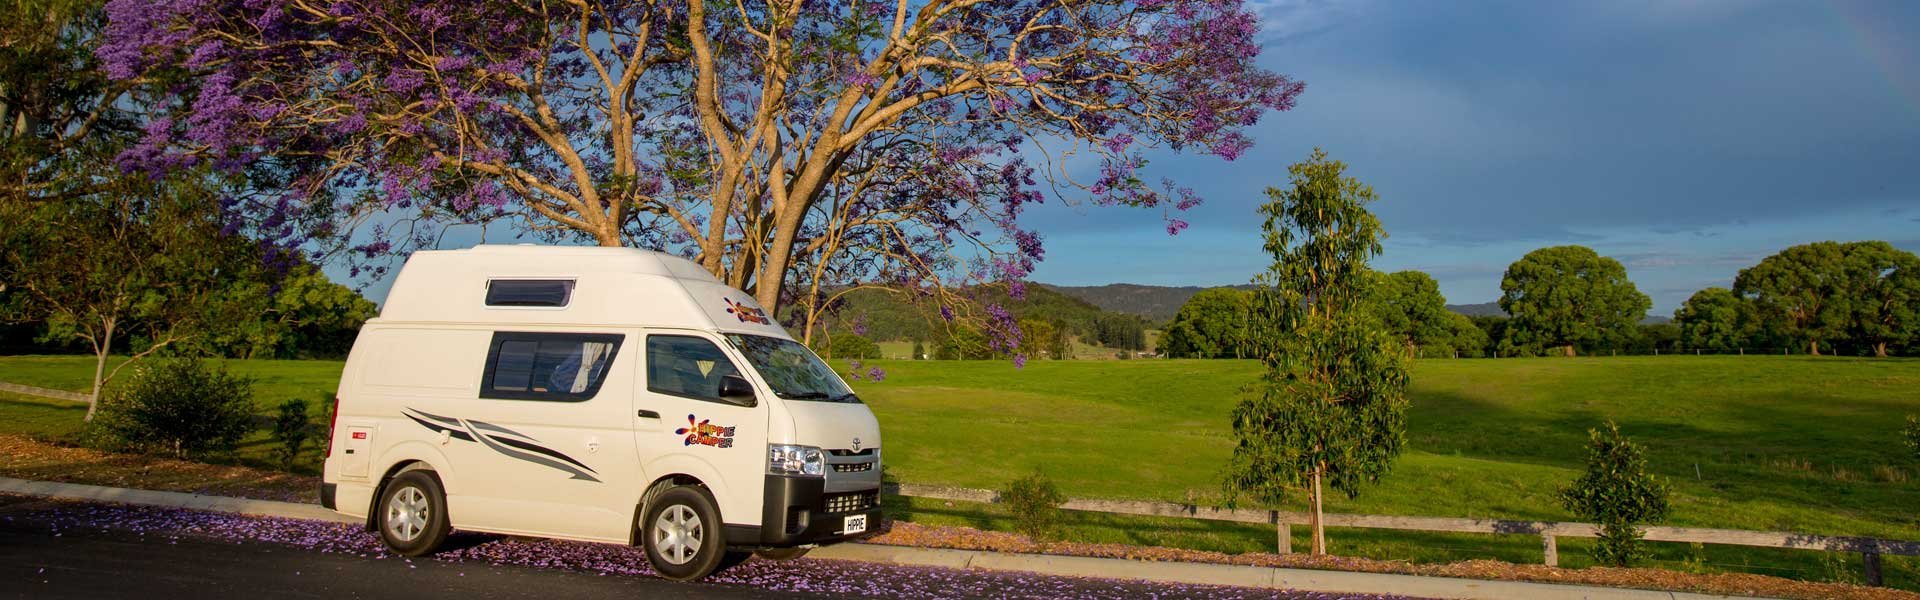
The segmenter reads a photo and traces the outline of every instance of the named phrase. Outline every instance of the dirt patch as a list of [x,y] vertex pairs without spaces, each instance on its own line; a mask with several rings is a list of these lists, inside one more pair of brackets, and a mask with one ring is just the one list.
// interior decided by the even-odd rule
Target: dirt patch
[[[1189,562],[1559,583],[1809,600],[1920,600],[1920,594],[1883,588],[1801,581],[1753,574],[1693,574],[1661,569],[1601,568],[1572,569],[1481,560],[1434,565],[1350,557],[1263,553],[1235,554],[1119,544],[1037,543],[1022,535],[950,526],[930,526],[906,522],[888,522],[884,533],[869,542],[902,546],[1116,558],[1163,562]],[[315,503],[319,478],[264,470],[113,453],[51,444],[16,435],[0,434],[0,476],[37,480],[195,493],[303,503]]]
[[109,452],[52,444],[13,434],[0,434],[0,476],[34,480],[170,491],[316,504],[320,478],[237,466],[228,466]]

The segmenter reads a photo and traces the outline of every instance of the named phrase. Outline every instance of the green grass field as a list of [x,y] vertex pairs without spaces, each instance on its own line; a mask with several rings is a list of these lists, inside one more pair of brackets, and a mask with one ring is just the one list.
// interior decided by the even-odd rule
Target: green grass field
[[[1387,477],[1355,499],[1331,498],[1329,512],[1572,520],[1553,495],[1581,469],[1587,429],[1611,418],[1647,449],[1653,468],[1672,482],[1676,495],[1670,524],[1920,539],[1920,471],[1899,442],[1902,416],[1920,412],[1920,360],[1783,357],[1677,357],[1420,360],[1414,366],[1408,449]],[[1231,450],[1228,415],[1239,389],[1259,372],[1252,361],[1135,360],[1131,361],[1035,361],[1018,370],[1006,362],[882,361],[887,380],[855,386],[882,421],[890,477],[908,482],[994,488],[1034,469],[1043,470],[1071,496],[1211,502],[1219,497],[1219,472]],[[1273,533],[1265,528],[1216,523],[1076,515],[1069,535],[1076,540],[1158,544],[1237,552],[1271,549]],[[1347,554],[1426,561],[1486,557],[1526,562],[1538,560],[1538,539],[1521,536],[1475,536],[1334,530],[1332,550]],[[1702,559],[1713,568],[1821,579],[1827,569],[1820,552],[1661,545],[1662,560]],[[333,388],[340,364],[326,361],[233,361],[233,368],[258,378],[257,397],[264,407],[290,397],[316,399]],[[0,381],[76,390],[84,388],[92,365],[80,357],[0,357]],[[0,430],[60,436],[76,432],[81,413],[70,405],[0,396]],[[916,521],[1006,528],[995,509],[915,501],[897,503],[896,510]],[[1889,584],[1920,588],[1914,560],[1888,560]],[[1584,565],[1581,541],[1563,541],[1563,565]]]

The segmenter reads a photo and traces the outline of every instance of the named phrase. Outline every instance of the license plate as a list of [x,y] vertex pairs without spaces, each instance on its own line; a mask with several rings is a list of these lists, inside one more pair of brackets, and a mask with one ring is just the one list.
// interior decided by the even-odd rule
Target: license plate
[[845,516],[842,535],[861,533],[867,530],[867,515]]

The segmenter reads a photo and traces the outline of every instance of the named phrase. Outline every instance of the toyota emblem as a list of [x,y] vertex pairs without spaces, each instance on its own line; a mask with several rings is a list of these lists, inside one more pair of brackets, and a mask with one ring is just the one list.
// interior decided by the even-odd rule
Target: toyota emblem
[[859,451],[861,445],[861,441],[858,437],[854,437],[851,442],[851,446],[854,451]]

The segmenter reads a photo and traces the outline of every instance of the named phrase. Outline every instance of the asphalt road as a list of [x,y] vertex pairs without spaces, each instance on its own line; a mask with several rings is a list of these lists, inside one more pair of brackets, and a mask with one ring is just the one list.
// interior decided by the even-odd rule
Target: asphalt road
[[753,560],[698,583],[675,583],[652,576],[637,550],[620,546],[463,535],[437,557],[407,560],[385,553],[373,535],[345,525],[284,519],[253,518],[180,510],[62,502],[0,495],[0,598],[361,598],[489,600],[515,598],[803,598],[838,597],[951,598],[1204,598],[1210,600],[1300,598],[1378,598],[1373,596],[1297,593],[1216,586],[1192,586],[805,559],[785,562]]
[[323,553],[264,542],[234,542],[188,537],[157,543],[158,537],[123,531],[64,531],[56,538],[40,523],[18,519],[0,522],[0,583],[0,595],[25,599],[170,598],[240,598],[253,597],[299,599],[382,598],[402,599],[451,598],[482,600],[586,597],[748,599],[829,596],[791,592],[775,592],[743,586],[682,584],[656,578],[589,576],[562,570],[435,561],[372,560],[364,557]]

